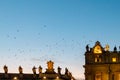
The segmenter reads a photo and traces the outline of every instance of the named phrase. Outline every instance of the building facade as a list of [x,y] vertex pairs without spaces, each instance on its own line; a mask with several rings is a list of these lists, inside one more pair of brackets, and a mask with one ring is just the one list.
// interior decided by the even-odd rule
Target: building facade
[[[114,47],[113,51],[109,51],[109,45],[107,45],[104,47],[103,48],[98,40],[92,48],[90,48],[88,44],[86,47],[85,58],[85,65],[83,66],[85,70],[85,80],[120,80],[120,52],[119,50],[118,52],[116,47]],[[120,47],[119,48],[120,50]]]
[[[54,70],[54,62],[52,62],[51,60],[47,62],[47,68],[45,72],[42,72],[42,67],[40,66],[37,68],[34,66],[32,69],[33,73],[28,74],[24,73],[23,74],[23,69],[20,65],[18,69],[19,73],[8,73],[8,67],[6,65],[3,67],[4,71],[4,73],[0,73],[0,80],[75,80],[71,73],[66,67],[65,69],[65,73],[63,74],[61,73],[61,69],[59,66],[56,73]],[[38,69],[38,73],[37,75],[36,70],[37,69]]]

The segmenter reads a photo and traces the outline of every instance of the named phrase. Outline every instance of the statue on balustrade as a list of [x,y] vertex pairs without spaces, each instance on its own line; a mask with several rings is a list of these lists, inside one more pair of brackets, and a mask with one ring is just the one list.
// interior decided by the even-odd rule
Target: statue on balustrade
[[8,72],[8,68],[5,64],[3,68],[5,73],[6,75]]

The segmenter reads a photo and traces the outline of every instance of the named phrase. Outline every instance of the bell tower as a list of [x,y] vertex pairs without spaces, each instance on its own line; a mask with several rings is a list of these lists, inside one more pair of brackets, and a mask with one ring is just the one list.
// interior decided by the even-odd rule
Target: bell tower
[[115,46],[113,50],[114,51],[109,51],[109,45],[106,45],[104,49],[99,41],[98,40],[92,48],[90,48],[88,44],[86,47],[85,58],[85,66],[84,64],[85,72],[85,80],[119,80],[120,78],[120,66],[119,68],[120,64],[120,51],[117,51],[117,47]]

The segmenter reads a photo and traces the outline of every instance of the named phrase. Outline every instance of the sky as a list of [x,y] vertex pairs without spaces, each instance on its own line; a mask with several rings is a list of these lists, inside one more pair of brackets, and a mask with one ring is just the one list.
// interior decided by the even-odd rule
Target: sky
[[8,66],[8,72],[13,73],[18,72],[18,67],[21,65],[23,68],[23,72],[26,73],[32,73],[32,67],[34,66],[38,67],[40,64],[43,68],[44,72],[47,67],[47,66],[46,62],[50,60],[54,61],[54,67],[56,72],[59,65],[62,69],[62,73],[64,73],[66,66],[70,72],[72,72],[73,76],[77,79],[84,79],[84,71],[83,64],[84,66],[85,57],[84,59],[85,48],[87,44],[90,44],[90,47],[93,47],[96,41],[100,41],[102,46],[105,47],[106,43],[110,45],[110,50],[113,50],[114,45],[115,46],[119,47],[120,45],[120,39],[119,35],[120,29],[120,1],[118,0],[0,0],[0,72],[4,72],[3,70],[3,66],[6,65]]

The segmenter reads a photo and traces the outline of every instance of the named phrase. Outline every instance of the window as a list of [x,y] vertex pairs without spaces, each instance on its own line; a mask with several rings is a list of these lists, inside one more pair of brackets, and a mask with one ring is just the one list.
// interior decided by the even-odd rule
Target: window
[[18,77],[14,77],[13,80],[18,80]]
[[98,55],[96,55],[95,60],[95,62],[101,62],[101,57]]
[[116,62],[116,57],[113,57],[112,60],[112,62]]
[[101,58],[95,58],[95,62],[101,62]]
[[98,60],[99,59],[95,58],[95,62],[98,62]]
[[118,75],[118,80],[120,80],[120,72]]
[[95,80],[102,80],[102,76],[101,73],[96,73],[95,76]]

